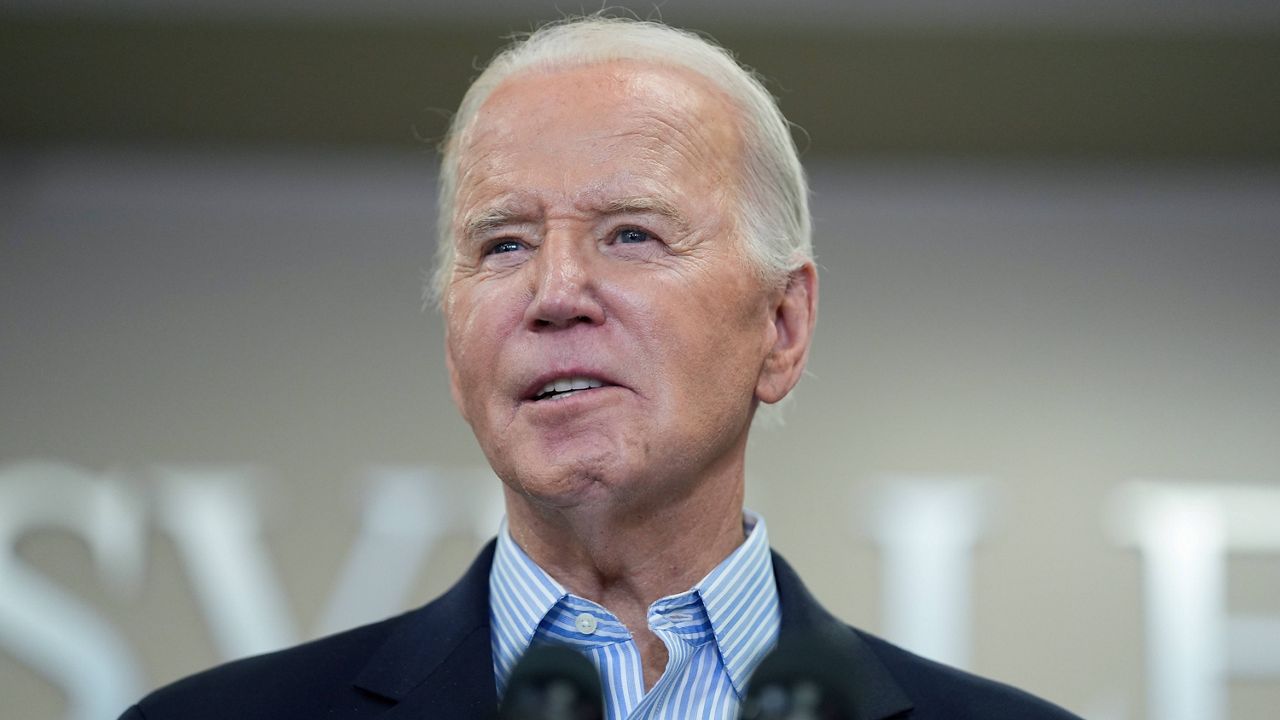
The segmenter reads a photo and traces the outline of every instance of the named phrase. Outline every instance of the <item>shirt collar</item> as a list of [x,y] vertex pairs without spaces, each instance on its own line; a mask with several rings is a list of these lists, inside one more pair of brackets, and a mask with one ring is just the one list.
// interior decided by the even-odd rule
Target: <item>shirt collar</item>
[[541,621],[560,600],[568,595],[564,588],[528,557],[511,536],[504,517],[499,530],[494,558],[490,576],[490,614],[494,663],[499,695],[503,694],[506,682],[516,661],[528,648]]
[[766,525],[763,518],[750,511],[744,511],[745,541],[700,581],[694,586],[707,612],[726,671],[739,697],[745,694],[747,681],[760,662],[776,643],[780,626],[780,612]]
[[[745,540],[688,592],[697,594],[705,609],[727,674],[740,698],[745,694],[747,679],[776,642],[780,625],[780,613],[766,526],[762,517],[750,511],[744,511]],[[574,597],[530,558],[511,537],[505,518],[499,531],[493,566],[490,576],[490,605],[495,669],[500,695],[515,662],[529,647],[541,623],[562,599]],[[655,601],[654,606],[670,602],[676,595]]]

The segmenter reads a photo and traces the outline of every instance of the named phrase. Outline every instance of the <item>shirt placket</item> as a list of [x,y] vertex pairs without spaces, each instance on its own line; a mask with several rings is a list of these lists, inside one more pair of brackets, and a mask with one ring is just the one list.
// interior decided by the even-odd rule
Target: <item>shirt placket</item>
[[634,715],[633,709],[642,700],[643,686],[643,675],[638,649],[625,626],[603,607],[584,599],[568,596],[559,610],[562,620],[560,626],[571,625],[571,644],[584,652],[600,672],[605,691],[606,715],[607,720],[623,720]]
[[678,602],[655,606],[649,613],[649,628],[667,646],[668,662],[663,674],[632,712],[627,720],[656,720],[661,717],[668,698],[679,683],[683,683],[689,664],[700,646],[710,638],[699,635],[692,636],[680,631],[696,624],[706,613],[699,607],[692,607],[687,597]]

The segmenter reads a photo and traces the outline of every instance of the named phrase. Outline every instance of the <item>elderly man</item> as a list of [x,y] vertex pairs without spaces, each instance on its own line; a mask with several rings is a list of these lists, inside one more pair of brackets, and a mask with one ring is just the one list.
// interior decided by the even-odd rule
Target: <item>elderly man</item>
[[816,317],[817,279],[811,251],[805,180],[785,121],[764,88],[724,51],[696,37],[658,24],[592,18],[553,24],[499,55],[469,89],[445,143],[440,194],[440,252],[435,287],[445,320],[452,396],[505,488],[507,518],[497,537],[453,590],[417,611],[300,647],[214,669],[156,692],[126,713],[128,718],[484,717],[493,714],[518,658],[533,644],[567,644],[588,657],[601,672],[609,718],[732,718],[762,657],[788,636],[825,637],[861,718],[1067,718],[1069,714],[1017,691],[927,662],[835,620],[819,607],[787,565],[769,551],[764,520],[743,511],[745,448],[757,406],[781,401],[797,383],[805,365]]

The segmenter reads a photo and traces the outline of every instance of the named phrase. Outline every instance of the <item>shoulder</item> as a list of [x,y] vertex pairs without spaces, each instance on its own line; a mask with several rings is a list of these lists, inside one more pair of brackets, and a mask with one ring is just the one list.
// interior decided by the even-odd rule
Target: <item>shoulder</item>
[[783,558],[775,553],[773,561],[782,614],[780,641],[819,638],[834,651],[833,662],[840,662],[841,676],[848,678],[848,693],[861,708],[864,716],[880,718],[909,718],[913,720],[1080,720],[1074,714],[1022,691],[918,656],[875,636],[848,625],[825,610],[809,592],[794,570]]
[[342,700],[342,695],[356,693],[351,681],[392,633],[404,616],[399,616],[279,651],[233,661],[187,677],[152,692],[121,718],[156,720],[172,718],[195,720],[231,718],[264,718],[315,717]]
[[911,699],[915,707],[909,717],[913,720],[939,719],[958,720],[1079,720],[1078,716],[1028,693],[1008,685],[987,679],[920,657],[869,633],[850,627],[850,631],[856,634],[872,651]]
[[[456,585],[427,605],[400,615],[280,651],[234,661],[188,677],[154,691],[124,713],[121,720],[275,720],[362,715],[387,708],[438,667],[447,664],[451,658],[464,657],[474,663],[466,668],[471,677],[477,667],[488,667],[488,576],[495,545],[490,541]],[[479,647],[484,653],[453,655],[465,643],[468,650]],[[491,695],[492,674],[483,690]]]

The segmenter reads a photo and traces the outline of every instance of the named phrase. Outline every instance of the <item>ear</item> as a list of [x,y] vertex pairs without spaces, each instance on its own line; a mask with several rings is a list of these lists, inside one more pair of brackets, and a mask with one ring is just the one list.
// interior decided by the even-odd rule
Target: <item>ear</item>
[[799,381],[806,363],[817,315],[818,281],[815,265],[810,261],[790,273],[785,287],[774,300],[773,315],[774,330],[773,344],[764,360],[756,388],[756,396],[760,401],[772,404],[783,399]]

